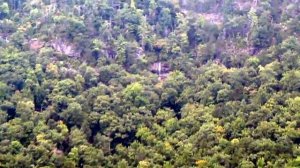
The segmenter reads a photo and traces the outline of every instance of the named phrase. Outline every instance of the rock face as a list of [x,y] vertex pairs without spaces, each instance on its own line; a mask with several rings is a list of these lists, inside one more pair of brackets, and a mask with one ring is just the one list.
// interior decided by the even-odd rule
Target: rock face
[[240,10],[241,11],[249,11],[251,7],[252,3],[251,1],[247,1],[239,0],[241,1],[236,1],[234,4],[236,9]]
[[166,73],[170,71],[170,66],[165,62],[156,62],[152,64],[150,68],[151,72],[159,74],[160,73]]
[[60,39],[55,39],[50,42],[52,47],[53,47],[54,50],[62,54],[73,57],[80,57],[80,52],[75,49],[76,47],[73,45],[69,43],[64,40]]
[[139,59],[143,58],[144,54],[144,51],[142,47],[139,47],[136,51],[136,58]]
[[200,16],[204,18],[204,19],[212,24],[221,25],[223,22],[223,16],[221,14],[215,13],[202,13],[198,15],[200,15]]
[[163,79],[167,78],[168,75],[171,70],[171,69],[168,63],[164,62],[156,62],[152,64],[150,68],[151,72],[157,74],[159,76],[159,80],[163,80]]
[[37,51],[38,51],[42,48],[46,46],[51,47],[57,52],[61,54],[66,55],[72,57],[80,57],[81,53],[79,50],[77,50],[75,45],[68,42],[66,40],[60,39],[51,40],[50,42],[46,42],[35,38],[30,40],[29,39],[28,45],[30,50]]
[[41,41],[37,39],[31,39],[29,42],[29,48],[32,50],[37,51],[41,49],[41,48],[45,46],[45,42],[43,41]]
[[0,41],[2,41],[6,43],[10,43],[9,42],[10,35],[9,34],[1,33],[0,34]]

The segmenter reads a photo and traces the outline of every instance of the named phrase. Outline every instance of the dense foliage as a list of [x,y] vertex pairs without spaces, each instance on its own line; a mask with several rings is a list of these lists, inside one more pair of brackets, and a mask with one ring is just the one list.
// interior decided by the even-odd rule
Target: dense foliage
[[[294,0],[95,0],[0,0],[0,168],[59,167],[67,168],[80,167],[91,168],[98,167],[125,168],[129,167],[150,168],[196,167],[227,168],[282,167],[293,168],[300,167],[300,0]],[[153,70],[155,64],[166,66],[164,74]]]

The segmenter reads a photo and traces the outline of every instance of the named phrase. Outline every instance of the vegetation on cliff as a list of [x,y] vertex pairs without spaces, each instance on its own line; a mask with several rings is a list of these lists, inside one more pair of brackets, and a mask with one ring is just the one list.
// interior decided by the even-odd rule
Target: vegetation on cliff
[[129,167],[150,168],[196,167],[227,168],[261,168],[282,167],[293,168],[300,167],[300,0],[294,0],[88,0],[0,0],[0,168],[58,167],[71,168],[75,167],[94,168],[98,167],[125,168]]

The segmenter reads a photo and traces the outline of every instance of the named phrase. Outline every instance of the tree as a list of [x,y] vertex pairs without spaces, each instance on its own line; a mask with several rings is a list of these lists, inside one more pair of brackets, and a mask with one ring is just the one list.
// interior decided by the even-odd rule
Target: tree
[[5,83],[1,82],[0,83],[0,100],[2,100],[6,99],[9,95],[10,89]]
[[287,91],[298,91],[300,87],[299,85],[300,75],[300,71],[296,70],[290,70],[292,71],[288,71],[283,74],[283,77],[280,82]]
[[53,92],[56,94],[68,96],[74,96],[78,94],[79,90],[77,89],[75,81],[74,81],[70,79],[64,79],[66,80],[62,80],[58,82],[54,88]]
[[85,117],[85,115],[82,110],[82,108],[80,104],[74,102],[69,104],[67,109],[65,110],[60,114],[61,116],[65,121],[69,127],[71,127],[76,126],[80,128],[81,127]]
[[174,28],[173,25],[173,19],[171,14],[171,10],[167,8],[163,8],[161,12],[160,12],[158,17],[159,21],[157,21],[161,24],[157,25],[160,35],[161,33],[163,36],[167,36],[169,34],[169,30]]
[[3,2],[1,3],[0,4],[0,20],[8,16],[10,12],[8,3],[4,2]]
[[126,99],[127,99],[133,103],[134,105],[138,106],[142,106],[146,104],[147,104],[148,99],[147,101],[147,99],[144,95],[144,90],[143,86],[139,83],[133,83],[129,85],[124,89],[123,93]]
[[33,101],[22,101],[17,103],[16,114],[21,117],[23,121],[27,121],[29,120],[32,115],[33,117],[34,109],[34,105]]
[[77,128],[73,128],[70,133],[70,137],[69,135],[70,141],[70,145],[71,147],[75,147],[83,145],[86,145],[88,143],[84,134],[84,133]]
[[300,166],[300,157],[298,156],[296,159],[289,161],[288,165],[287,163],[287,168],[292,168]]
[[[258,20],[254,22],[252,22],[254,27],[251,36],[253,47],[255,47],[255,49],[260,50],[260,49],[270,47],[273,41],[272,36],[273,38],[274,32],[274,28],[272,24],[271,25],[270,14],[267,10],[266,12],[262,13],[262,14]],[[255,23],[256,22],[258,23]]]

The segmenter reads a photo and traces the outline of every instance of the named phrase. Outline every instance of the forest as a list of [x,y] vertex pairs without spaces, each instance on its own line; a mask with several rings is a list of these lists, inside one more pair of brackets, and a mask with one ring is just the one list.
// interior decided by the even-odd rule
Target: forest
[[0,0],[0,168],[176,168],[300,168],[300,0]]

